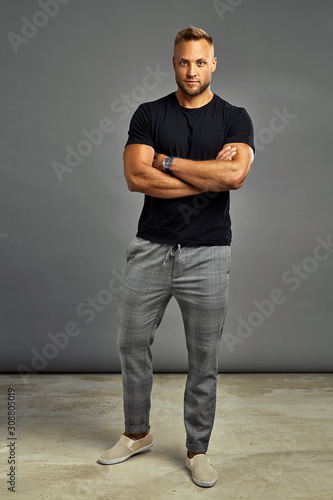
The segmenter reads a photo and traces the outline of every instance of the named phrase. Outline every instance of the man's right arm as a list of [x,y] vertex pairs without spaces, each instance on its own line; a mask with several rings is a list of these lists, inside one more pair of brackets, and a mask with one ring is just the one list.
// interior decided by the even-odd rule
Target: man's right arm
[[159,198],[176,198],[199,194],[204,191],[196,187],[166,173],[153,168],[152,165],[154,158],[154,150],[151,146],[140,144],[131,144],[125,147],[124,156],[124,168],[125,176],[129,190],[133,192],[138,192]]

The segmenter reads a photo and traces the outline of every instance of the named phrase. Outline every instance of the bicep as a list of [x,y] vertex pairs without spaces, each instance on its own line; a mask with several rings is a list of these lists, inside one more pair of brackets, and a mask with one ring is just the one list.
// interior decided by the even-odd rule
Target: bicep
[[147,167],[151,167],[154,157],[154,149],[150,146],[143,144],[131,144],[125,147],[123,158],[124,156],[124,170],[126,179],[130,178],[133,175],[139,175],[141,171]]

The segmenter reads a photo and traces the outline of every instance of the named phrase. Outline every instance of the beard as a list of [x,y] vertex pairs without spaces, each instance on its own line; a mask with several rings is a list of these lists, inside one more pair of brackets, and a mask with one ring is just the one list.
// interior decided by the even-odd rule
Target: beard
[[185,82],[179,81],[176,80],[176,82],[179,87],[183,92],[185,94],[189,96],[196,96],[202,94],[209,86],[211,82],[212,81],[208,80],[205,81],[196,88],[193,88],[187,87]]

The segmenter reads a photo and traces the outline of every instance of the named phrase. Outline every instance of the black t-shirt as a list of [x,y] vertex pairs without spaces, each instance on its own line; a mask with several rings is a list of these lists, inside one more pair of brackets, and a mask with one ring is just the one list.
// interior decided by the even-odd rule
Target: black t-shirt
[[[249,144],[254,150],[253,128],[251,119],[245,109],[233,106],[216,95],[209,103],[199,108],[190,109],[180,106],[174,92],[156,101],[142,104],[135,112],[130,123],[129,136],[126,146],[130,144],[145,144],[153,147],[156,152],[170,156],[194,160],[214,160],[224,144],[239,142]],[[144,205],[139,221],[137,236],[155,242],[170,244],[180,244],[188,246],[213,245],[231,245],[231,224],[229,212],[230,198],[229,191],[222,192],[209,192],[191,196],[170,199],[160,198],[145,195]]]

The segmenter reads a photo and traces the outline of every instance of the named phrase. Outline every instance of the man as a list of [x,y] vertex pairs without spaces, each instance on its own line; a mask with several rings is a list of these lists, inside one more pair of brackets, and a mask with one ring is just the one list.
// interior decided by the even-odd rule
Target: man
[[212,93],[210,85],[217,61],[212,38],[201,29],[191,27],[178,33],[175,40],[173,64],[178,88],[176,92],[153,102],[139,106],[131,121],[128,140],[124,152],[124,168],[129,190],[144,193],[145,199],[137,234],[127,250],[127,266],[119,299],[119,322],[118,345],[122,370],[124,399],[125,431],[116,445],[105,453],[98,461],[104,464],[115,464],[152,447],[153,440],[149,424],[150,400],[153,374],[151,348],[155,331],[160,323],[169,300],[173,295],[180,307],[184,323],[189,367],[184,398],[184,417],[187,439],[186,465],[191,471],[193,480],[198,486],[211,487],[216,483],[217,475],[206,454],[215,416],[218,350],[227,308],[231,235],[229,211],[229,191],[241,187],[253,162],[253,130],[250,118],[245,110],[231,105]]

